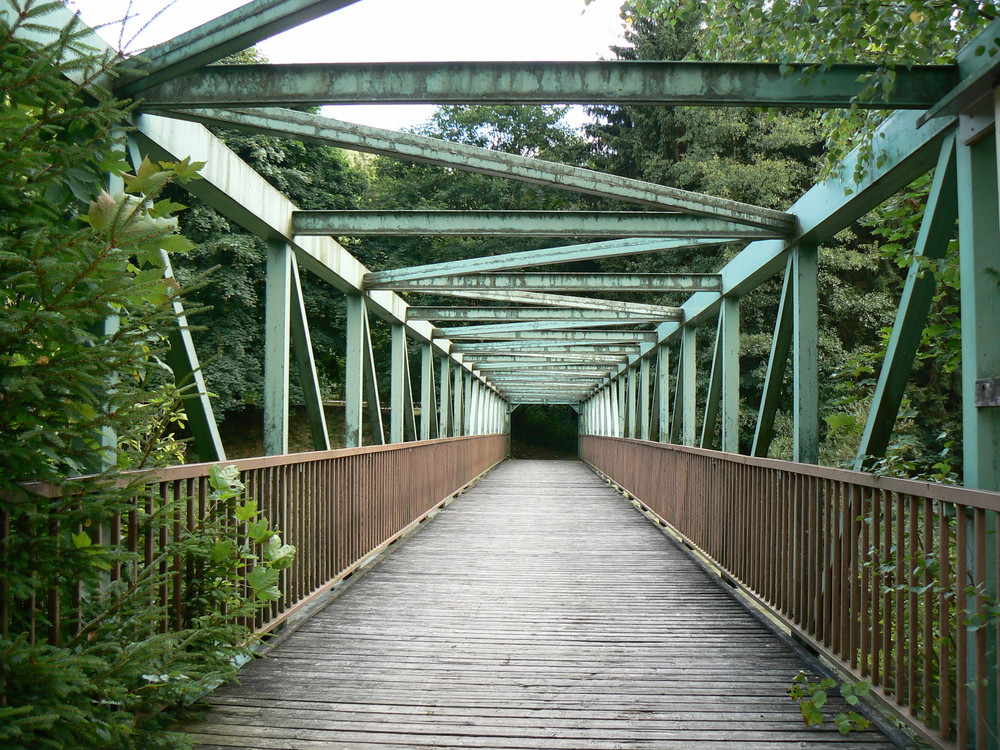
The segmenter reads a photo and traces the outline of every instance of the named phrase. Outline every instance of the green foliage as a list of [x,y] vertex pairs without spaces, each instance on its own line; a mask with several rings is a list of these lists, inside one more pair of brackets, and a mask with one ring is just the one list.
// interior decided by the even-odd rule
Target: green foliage
[[[916,65],[953,62],[956,51],[996,16],[997,3],[938,2],[934,0],[846,3],[841,0],[750,0],[741,4],[737,14],[726,0],[630,0],[623,12],[634,17],[653,17],[666,26],[693,25],[698,29],[696,48],[709,59],[809,64],[811,75],[821,75],[825,68],[836,63],[869,63],[877,66],[873,72],[860,77],[865,86],[858,99],[864,101],[882,100],[894,91],[897,70]],[[846,110],[829,110],[822,117],[827,143],[826,168],[833,168],[855,145],[862,148],[857,179],[861,177],[873,158],[873,128],[885,117],[881,112],[860,110],[856,106]],[[997,54],[999,40],[993,40],[989,49],[976,50],[978,54]]]
[[[0,745],[6,748],[176,748],[184,744],[160,729],[176,715],[162,708],[183,704],[234,672],[234,658],[245,656],[248,633],[241,620],[275,595],[272,572],[287,565],[293,553],[258,516],[250,540],[236,543],[234,556],[218,556],[219,539],[243,539],[234,509],[242,492],[231,472],[215,473],[208,503],[216,514],[183,525],[183,535],[174,531],[187,506],[183,498],[139,508],[130,500],[142,479],[120,473],[175,460],[179,447],[169,433],[179,425],[178,392],[163,361],[178,287],[162,275],[161,250],[188,252],[191,243],[176,233],[178,204],[161,196],[168,182],[195,179],[198,164],[145,162],[129,175],[120,136],[127,112],[94,82],[113,71],[110,61],[89,52],[73,29],[62,30],[51,44],[27,41],[25,31],[44,31],[44,16],[59,3],[23,7],[0,24],[0,424],[0,588],[6,601],[0,639]],[[183,624],[171,630],[153,595],[173,582],[173,562],[179,555],[192,563]],[[123,537],[171,540],[154,546],[151,560],[108,538],[118,523]],[[120,177],[124,190],[104,189],[107,170]],[[23,483],[48,482],[52,498]],[[250,584],[244,569],[261,570]]]
[[[805,725],[812,726],[822,724],[825,719],[822,709],[828,705],[829,691],[837,687],[838,682],[830,678],[814,680],[801,670],[794,679],[788,691],[792,700],[798,703]],[[833,722],[842,734],[848,734],[854,731],[863,731],[870,726],[870,722],[855,711],[850,710],[838,712],[833,718]],[[842,699],[850,706],[856,706],[861,698],[870,693],[871,685],[870,681],[860,681],[853,684],[840,682],[839,693]]]

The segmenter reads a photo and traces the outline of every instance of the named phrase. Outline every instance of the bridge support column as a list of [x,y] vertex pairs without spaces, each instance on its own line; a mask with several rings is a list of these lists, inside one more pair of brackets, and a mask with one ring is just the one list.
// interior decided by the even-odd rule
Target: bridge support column
[[416,439],[416,430],[406,333],[403,323],[392,323],[392,334],[390,416],[390,442],[396,443]]
[[816,245],[803,243],[793,248],[793,355],[794,359],[793,380],[793,413],[794,435],[793,460],[802,463],[817,464],[819,459],[818,370],[818,249]]
[[[963,444],[964,485],[994,491],[1000,490],[1000,407],[977,401],[977,382],[983,379],[1000,377],[1000,298],[996,273],[1000,266],[1000,208],[998,204],[997,138],[993,133],[977,143],[957,146],[958,213],[960,252],[962,359]],[[957,519],[957,523],[965,523],[971,543],[968,560],[969,569],[982,584],[982,592],[969,597],[968,609],[981,619],[989,601],[996,601],[999,587],[997,551],[998,516],[996,512],[978,511],[975,515]],[[969,706],[970,716],[978,717],[971,744],[986,750],[996,750],[1000,745],[998,706],[999,679],[994,668],[989,684],[975,684]],[[985,617],[985,622],[969,640],[968,675],[976,675],[977,661],[997,665],[1000,639],[996,617]],[[996,108],[1000,110],[999,93]]]
[[658,427],[656,438],[659,442],[670,442],[670,395],[669,380],[670,376],[669,351],[665,344],[661,344],[658,348],[657,357],[657,378],[656,385],[657,389]]
[[263,439],[265,455],[281,455],[288,452],[288,419],[290,332],[291,282],[293,257],[291,249],[284,241],[268,242],[266,253],[265,322],[263,410],[264,414]]
[[722,360],[721,382],[722,450],[731,453],[739,453],[739,400],[740,368],[739,351],[740,347],[739,308],[740,303],[739,298],[728,296],[723,299],[721,314],[720,337]]
[[451,404],[450,388],[451,378],[451,359],[447,356],[441,357],[440,384],[440,393],[439,416],[440,420],[439,431],[439,437],[450,437],[452,433]]
[[681,339],[681,358],[678,375],[679,381],[677,396],[680,400],[681,444],[694,447],[696,438],[696,328],[690,325],[686,325],[682,328]]
[[638,437],[637,422],[638,422],[637,403],[637,363],[632,363],[626,371],[627,395],[627,437],[632,438]]
[[421,405],[420,428],[420,440],[426,440],[432,438],[432,424],[435,420],[435,391],[433,363],[433,349],[431,343],[426,342],[421,345]]
[[465,434],[464,427],[463,411],[462,406],[464,401],[463,396],[463,368],[459,365],[454,369],[452,394],[453,406],[453,436],[460,436]]
[[616,378],[616,385],[617,395],[616,399],[617,415],[617,428],[616,437],[626,437],[627,413],[627,401],[626,397],[627,393],[627,370]]
[[472,425],[473,421],[472,416],[473,389],[474,377],[470,371],[464,371],[463,404],[463,434],[468,435],[474,434]]
[[639,390],[638,407],[640,415],[639,426],[639,435],[640,439],[649,441],[650,437],[650,363],[649,357],[644,357],[640,360],[639,367]]

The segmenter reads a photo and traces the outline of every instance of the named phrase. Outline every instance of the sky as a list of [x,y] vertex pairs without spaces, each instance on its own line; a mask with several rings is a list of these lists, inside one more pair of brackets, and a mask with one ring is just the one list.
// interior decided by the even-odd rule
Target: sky
[[[610,46],[622,43],[622,23],[619,17],[621,0],[528,0],[360,0],[354,4],[262,42],[257,46],[271,63],[345,62],[594,60],[612,58]],[[243,0],[82,0],[70,0],[66,3],[92,27],[109,23],[98,32],[115,47],[132,53],[170,38],[241,5]],[[327,116],[394,130],[426,121],[434,108],[429,105],[351,105],[323,108]],[[585,118],[581,108],[573,107],[567,121],[578,126]],[[123,26],[118,21],[130,13],[134,17]]]

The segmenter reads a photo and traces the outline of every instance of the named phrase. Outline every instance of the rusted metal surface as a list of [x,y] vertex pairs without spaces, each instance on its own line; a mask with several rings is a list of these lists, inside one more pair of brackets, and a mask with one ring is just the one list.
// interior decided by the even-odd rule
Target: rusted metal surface
[[988,689],[975,689],[998,679],[998,665],[989,663],[985,622],[989,601],[975,594],[988,578],[989,546],[1000,545],[988,532],[990,515],[1000,510],[1000,494],[855,472],[627,439],[580,436],[580,456],[638,499],[814,648],[856,678],[872,680],[878,698],[936,748],[973,748],[973,736],[988,737]]
[[[256,500],[262,513],[281,533],[284,542],[296,546],[295,562],[280,574],[281,599],[260,610],[254,620],[244,623],[256,632],[268,632],[335,581],[353,571],[366,557],[388,544],[479,475],[506,457],[509,443],[505,433],[371,447],[254,458],[224,462],[238,467],[248,497]],[[161,608],[161,629],[180,627],[183,622],[187,563],[182,557],[164,558],[162,553],[209,513],[209,470],[215,463],[174,466],[154,473],[134,497],[134,510],[114,519],[108,527],[97,530],[95,543],[119,545],[136,556],[137,564],[149,564],[161,558],[161,573],[173,572],[158,589],[152,606]],[[31,624],[31,638],[58,643],[78,628],[81,612],[80,587],[65,582],[58,590],[38,591],[31,599],[13,600],[5,589],[0,591],[0,632],[6,633],[13,610]],[[10,513],[0,512],[0,566],[4,561],[11,524]],[[147,518],[169,505],[172,518],[150,533]],[[126,572],[121,563],[108,572],[109,580],[119,580]],[[52,623],[46,632],[35,632],[35,620]],[[47,497],[58,497],[55,488],[45,488]],[[233,527],[233,536],[238,539],[245,529]]]

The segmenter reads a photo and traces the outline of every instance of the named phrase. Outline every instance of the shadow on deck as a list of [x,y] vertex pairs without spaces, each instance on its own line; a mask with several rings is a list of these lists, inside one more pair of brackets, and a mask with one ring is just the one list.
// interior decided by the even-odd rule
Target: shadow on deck
[[694,562],[579,461],[511,461],[497,469],[280,645],[269,658],[245,666],[240,685],[227,685],[206,699],[214,706],[205,722],[187,727],[203,748],[512,748],[592,750],[618,748],[890,748],[895,746],[875,731],[842,736],[830,725],[808,730],[785,691],[803,663]]

